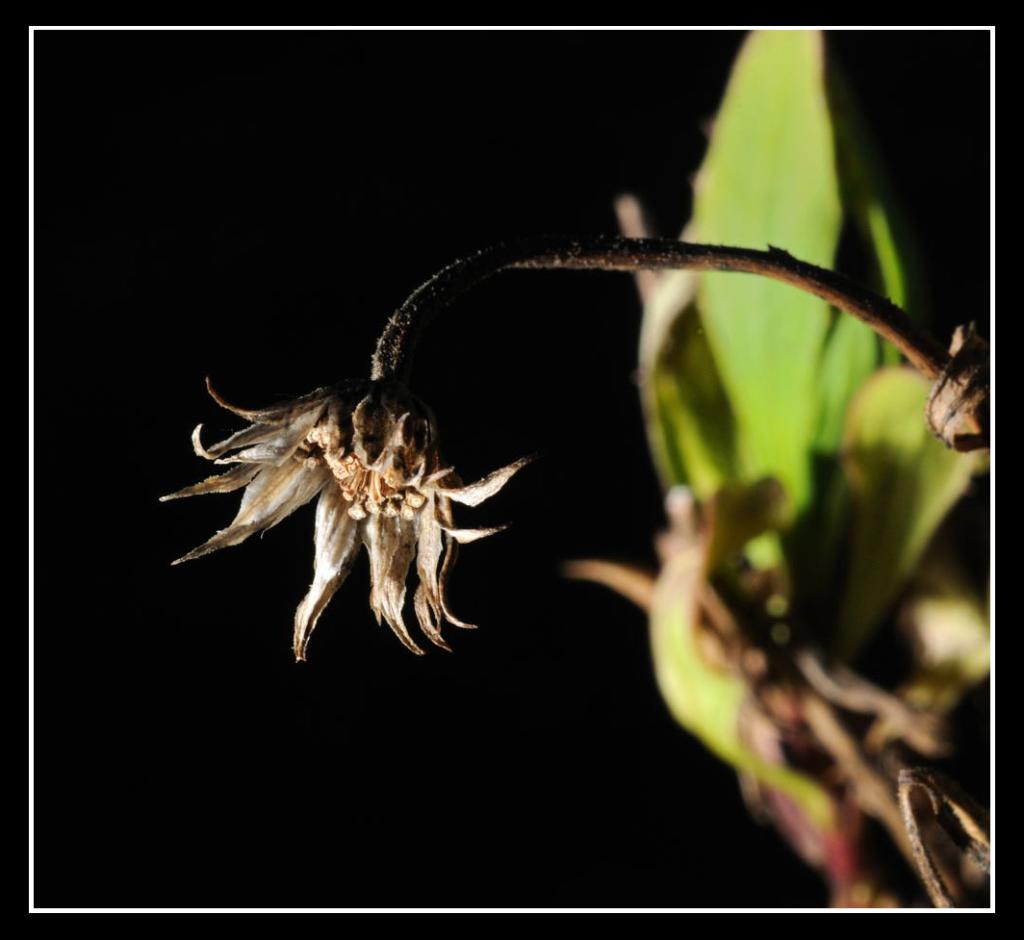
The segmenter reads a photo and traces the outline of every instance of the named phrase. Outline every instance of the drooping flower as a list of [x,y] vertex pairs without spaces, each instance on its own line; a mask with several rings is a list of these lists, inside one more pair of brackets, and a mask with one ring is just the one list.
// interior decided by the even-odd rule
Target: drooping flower
[[455,471],[443,463],[438,449],[436,421],[431,410],[395,380],[353,382],[319,389],[298,399],[259,410],[240,409],[224,401],[207,382],[210,394],[221,406],[250,421],[250,426],[211,446],[201,444],[201,424],[192,432],[195,453],[217,464],[238,464],[233,469],[171,494],[165,500],[208,493],[225,493],[245,488],[240,508],[231,525],[173,563],[177,564],[241,542],[253,534],[272,527],[316,496],[314,581],[295,613],[293,647],[297,660],[304,660],[309,639],[323,610],[347,576],[363,544],[369,555],[371,584],[370,605],[379,623],[383,618],[403,644],[414,653],[424,653],[408,632],[403,616],[407,576],[415,558],[418,581],[413,606],[423,634],[438,647],[451,650],[440,631],[444,621],[463,628],[473,628],[453,615],[447,601],[447,584],[459,546],[502,530],[505,526],[471,529],[455,527],[451,502],[475,506],[496,493],[531,458],[523,458],[470,485],[463,485]]

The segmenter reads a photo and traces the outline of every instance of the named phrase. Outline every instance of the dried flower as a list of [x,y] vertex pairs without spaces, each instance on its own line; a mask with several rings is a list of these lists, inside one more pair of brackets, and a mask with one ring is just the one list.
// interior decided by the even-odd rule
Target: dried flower
[[354,564],[361,542],[369,553],[371,583],[370,605],[379,623],[382,617],[409,651],[424,653],[408,633],[403,617],[407,575],[415,556],[419,583],[414,596],[415,611],[423,633],[438,647],[450,649],[440,632],[444,620],[462,628],[473,628],[450,613],[445,590],[459,545],[490,535],[505,527],[463,529],[454,527],[451,501],[474,506],[493,495],[531,458],[523,458],[470,485],[464,485],[451,467],[444,464],[438,451],[436,422],[432,411],[394,380],[353,382],[319,389],[301,398],[259,410],[245,410],[228,404],[206,383],[212,397],[223,407],[252,422],[250,426],[207,448],[200,442],[201,424],[192,432],[195,453],[218,464],[239,464],[234,469],[169,495],[161,500],[245,489],[239,511],[229,526],[173,563],[177,564],[241,542],[254,533],[270,528],[319,494],[316,512],[314,580],[295,614],[293,647],[297,660],[304,660],[309,639],[321,613]]

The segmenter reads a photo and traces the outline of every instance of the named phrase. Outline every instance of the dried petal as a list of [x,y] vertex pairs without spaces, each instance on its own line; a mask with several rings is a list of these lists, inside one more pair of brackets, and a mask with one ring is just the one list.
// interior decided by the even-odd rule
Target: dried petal
[[421,581],[414,595],[414,606],[420,626],[425,635],[437,646],[451,653],[451,648],[443,638],[441,634],[438,622],[440,618],[439,613],[428,598],[425,586]]
[[[446,546],[438,583],[438,599],[445,618],[454,625],[466,629],[476,629],[476,625],[462,621],[451,612],[447,602],[447,583],[458,556],[458,541],[448,536],[445,540]],[[441,527],[453,525],[452,513],[450,500],[442,495],[436,497],[435,510],[435,517]]]
[[224,400],[214,389],[208,376],[206,382],[207,391],[219,406],[253,422],[279,425],[288,423],[294,417],[319,402],[326,400],[334,395],[334,389],[327,387],[319,388],[308,394],[299,398],[286,401],[257,410],[244,409],[233,405]]
[[471,529],[460,529],[443,527],[445,533],[457,542],[461,544],[466,544],[502,531],[508,528],[507,524],[494,527]]
[[439,493],[459,503],[471,506],[476,506],[483,501],[498,493],[513,475],[520,469],[535,459],[532,455],[520,459],[505,467],[495,471],[473,484],[451,488],[437,487]]
[[279,425],[255,424],[245,429],[238,431],[222,441],[207,447],[201,444],[200,433],[203,425],[199,424],[193,433],[193,443],[196,454],[210,460],[214,460],[230,450],[250,444],[261,442],[281,437],[284,432]]
[[194,451],[196,455],[208,460],[213,461],[216,459],[216,455],[207,451],[201,441],[201,433],[203,425],[200,423],[194,429],[191,436]]
[[440,591],[438,577],[438,567],[443,546],[443,539],[441,526],[436,519],[435,514],[428,508],[420,515],[420,526],[417,550],[417,573],[421,583],[425,587],[427,598],[436,615],[440,608]]
[[458,543],[449,537],[446,541],[446,550],[439,577],[439,599],[442,610],[446,619],[455,626],[465,629],[477,629],[476,625],[462,621],[452,613],[448,605],[447,596],[447,584],[458,555]]
[[321,613],[349,573],[356,558],[358,546],[358,524],[347,515],[347,504],[336,487],[328,486],[322,490],[316,509],[314,577],[311,587],[296,611],[294,626],[293,648],[297,660],[304,660],[307,645]]
[[259,470],[259,466],[251,465],[238,467],[223,474],[212,476],[196,484],[159,498],[161,502],[179,498],[210,493],[225,493],[234,491],[250,483]]
[[177,565],[213,552],[217,550],[239,544],[260,530],[260,526],[256,523],[244,525],[233,525],[226,529],[220,531],[204,543],[186,554],[171,562],[172,566]]
[[370,604],[379,624],[382,616],[402,643],[413,652],[420,655],[425,652],[411,639],[401,614],[405,593],[405,580],[414,550],[414,529],[407,524],[403,526],[400,518],[371,514],[365,522],[362,529],[363,541],[369,553],[371,573],[371,585]]
[[318,421],[324,406],[321,404],[297,418],[284,429],[255,424],[251,430],[262,428],[268,429],[245,439],[246,432],[239,432],[220,444],[208,449],[209,453],[218,455],[245,443],[257,444],[232,456],[222,457],[216,461],[220,463],[243,462],[270,463],[279,465],[290,458]]
[[385,616],[393,626],[405,631],[403,615],[407,576],[415,554],[416,538],[415,527],[395,517],[389,522],[395,531],[390,561],[384,586]]
[[323,467],[309,467],[299,461],[293,461],[283,467],[264,467],[245,491],[235,523],[259,522],[273,518],[265,527],[270,527],[313,498],[327,481],[329,475]]
[[307,468],[303,463],[294,462],[283,468],[263,467],[245,492],[239,512],[229,527],[219,532],[205,543],[173,562],[178,564],[226,547],[239,544],[254,533],[272,527],[317,495],[329,477],[323,468]]

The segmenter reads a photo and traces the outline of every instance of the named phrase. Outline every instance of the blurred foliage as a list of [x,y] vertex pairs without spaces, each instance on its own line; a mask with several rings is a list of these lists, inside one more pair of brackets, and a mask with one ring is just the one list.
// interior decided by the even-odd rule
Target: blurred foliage
[[[864,324],[809,295],[763,278],[727,273],[672,272],[661,276],[645,307],[640,349],[640,373],[651,448],[666,494],[684,485],[700,507],[714,516],[686,551],[667,555],[650,614],[658,684],[675,717],[720,757],[795,800],[820,827],[829,798],[816,781],[751,755],[739,739],[740,708],[748,694],[745,678],[701,651],[696,594],[701,584],[745,556],[744,565],[769,571],[785,588],[794,632],[802,641],[848,660],[857,655],[906,589],[932,537],[978,467],[978,459],[948,451],[926,429],[923,412],[929,384],[910,369],[892,366],[899,356]],[[834,64],[826,62],[824,37],[816,32],[766,31],[751,34],[736,59],[694,187],[694,213],[683,233],[684,240],[764,249],[771,244],[814,264],[834,268],[840,237],[859,239],[859,256],[868,260],[875,288],[920,317],[925,307],[915,256],[862,117]],[[948,704],[987,673],[987,638],[977,604],[953,588],[913,607],[915,621],[931,639],[932,655],[911,686],[919,697]],[[747,499],[744,511],[718,512],[729,494],[758,492],[767,477],[781,485],[787,512]],[[961,638],[961,644],[936,642],[945,624]],[[731,559],[709,550],[708,538],[734,549]]]
[[[714,125],[708,152],[695,180],[693,226],[697,241],[761,248],[774,244],[811,263],[831,267],[842,223],[830,121],[824,88],[821,38],[808,32],[756,33],[741,50]],[[812,498],[810,451],[821,401],[816,392],[821,373],[819,359],[830,330],[830,312],[824,301],[764,278],[705,276],[697,279],[695,304],[737,421],[739,448],[745,473],[755,479],[771,474],[783,483],[795,508],[800,511]]]
[[721,488],[699,516],[689,495],[676,501],[670,547],[651,599],[651,632],[656,674],[660,690],[674,717],[718,756],[799,802],[818,827],[832,828],[831,800],[813,779],[783,765],[767,761],[742,740],[738,715],[748,692],[744,678],[725,669],[708,668],[707,652],[701,648],[701,634],[697,624],[701,588],[722,563],[738,554],[749,539],[783,523],[788,514],[784,491],[774,480],[748,486],[730,485]]
[[917,373],[902,367],[889,367],[873,375],[858,392],[848,411],[844,447],[847,475],[855,489],[851,540],[845,594],[837,612],[839,625],[834,652],[843,660],[853,657],[915,569],[941,519],[965,491],[977,461],[975,454],[961,454],[947,449],[930,433],[922,417],[930,384]]

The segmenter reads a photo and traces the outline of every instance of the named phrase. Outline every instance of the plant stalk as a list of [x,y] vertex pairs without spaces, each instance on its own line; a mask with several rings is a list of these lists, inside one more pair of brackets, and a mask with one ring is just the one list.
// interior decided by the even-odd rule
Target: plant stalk
[[439,311],[476,285],[502,271],[513,269],[547,269],[629,271],[676,269],[748,273],[786,283],[814,295],[868,324],[876,333],[896,346],[915,368],[933,382],[949,367],[950,354],[928,333],[919,327],[896,305],[836,273],[799,260],[774,246],[765,251],[737,247],[694,244],[667,239],[602,236],[580,239],[552,236],[543,236],[489,247],[447,266],[414,291],[389,319],[372,358],[371,379],[408,379],[416,344],[425,327]]

